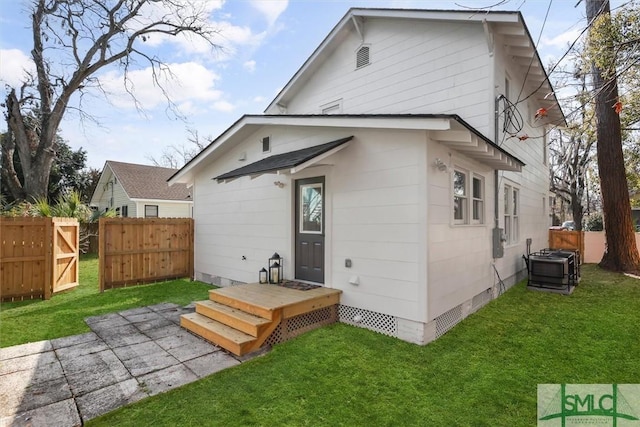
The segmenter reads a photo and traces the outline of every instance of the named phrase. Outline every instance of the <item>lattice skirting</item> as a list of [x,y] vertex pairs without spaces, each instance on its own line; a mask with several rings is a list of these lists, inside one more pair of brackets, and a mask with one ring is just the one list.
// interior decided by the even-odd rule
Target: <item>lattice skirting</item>
[[367,310],[344,305],[340,305],[338,311],[338,317],[340,322],[349,324],[355,326],[364,328],[390,336],[396,337],[398,332],[397,318],[394,316]]
[[446,312],[439,316],[435,319],[436,325],[436,339],[443,335],[461,321],[463,317],[462,314],[462,304],[461,304]]
[[282,320],[281,322],[271,334],[264,343],[267,345],[272,345],[286,341],[307,332],[336,322],[338,317],[337,314],[337,305],[331,306]]
[[[352,325],[364,328],[390,336],[402,338],[399,333],[398,324],[398,318],[394,316],[344,305],[339,305],[338,312],[338,321]],[[471,299],[450,309],[433,320],[430,324],[435,326],[435,335],[425,336],[425,343],[438,338],[443,335],[470,314],[476,311],[493,299],[492,289],[490,288],[476,295]],[[429,329],[428,324],[424,328]]]

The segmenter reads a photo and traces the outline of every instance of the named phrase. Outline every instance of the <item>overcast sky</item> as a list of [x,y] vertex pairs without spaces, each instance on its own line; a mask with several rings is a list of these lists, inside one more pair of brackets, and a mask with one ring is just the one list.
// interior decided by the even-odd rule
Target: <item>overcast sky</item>
[[[181,41],[156,41],[177,79],[167,86],[174,102],[188,120],[183,121],[167,110],[167,102],[154,85],[144,64],[130,76],[135,84],[135,92],[145,111],[138,110],[130,97],[124,96],[121,72],[115,68],[102,71],[101,80],[112,95],[108,103],[98,96],[83,103],[84,110],[99,120],[99,125],[86,121],[80,121],[78,115],[70,110],[62,124],[61,133],[73,148],[83,147],[88,152],[88,166],[101,169],[106,159],[150,165],[149,156],[159,158],[165,146],[186,144],[189,129],[197,130],[201,136],[217,136],[242,115],[262,113],[268,104],[350,7],[386,7],[444,9],[481,8],[503,2],[492,10],[521,10],[534,41],[540,40],[538,49],[545,65],[554,58],[559,58],[586,25],[584,3],[575,8],[576,0],[528,0],[388,1],[231,0],[201,1],[211,11],[210,19],[220,31],[219,43],[224,49],[212,52],[201,44]],[[17,85],[25,67],[29,68],[30,34],[26,0],[0,0],[0,78],[3,84]],[[0,95],[4,99],[7,92],[2,88]],[[6,130],[4,117],[0,129]],[[547,9],[549,14],[543,29]]]

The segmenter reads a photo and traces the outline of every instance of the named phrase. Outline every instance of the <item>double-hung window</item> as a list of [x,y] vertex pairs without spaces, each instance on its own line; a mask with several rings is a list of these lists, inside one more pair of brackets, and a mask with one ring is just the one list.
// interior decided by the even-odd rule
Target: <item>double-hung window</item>
[[520,208],[519,201],[519,189],[516,188],[510,185],[505,184],[504,189],[504,229],[506,237],[506,244],[513,244],[519,242],[519,212]]
[[484,224],[484,181],[482,177],[461,169],[454,169],[453,176],[453,218],[454,224]]
[[468,193],[467,189],[468,175],[467,173],[459,170],[454,170],[453,179],[453,188],[454,224],[463,224],[468,223]]

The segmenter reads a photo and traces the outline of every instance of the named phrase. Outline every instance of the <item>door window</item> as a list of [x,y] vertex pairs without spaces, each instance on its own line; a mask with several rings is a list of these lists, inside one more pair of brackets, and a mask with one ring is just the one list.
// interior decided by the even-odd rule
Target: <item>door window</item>
[[300,185],[299,210],[300,214],[299,216],[300,220],[299,229],[301,233],[320,234],[323,232],[323,183],[314,183],[312,184],[304,184]]

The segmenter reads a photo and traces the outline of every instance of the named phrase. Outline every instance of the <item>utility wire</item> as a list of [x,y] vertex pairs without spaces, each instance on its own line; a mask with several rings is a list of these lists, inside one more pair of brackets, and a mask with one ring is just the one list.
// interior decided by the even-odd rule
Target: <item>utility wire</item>
[[[553,0],[550,0],[547,8],[546,12],[538,37],[534,46],[537,52],[541,37],[544,31],[549,15]],[[521,88],[516,99],[516,105],[517,105],[524,90],[525,85],[533,63],[537,55],[532,55],[524,78],[522,82]]]

